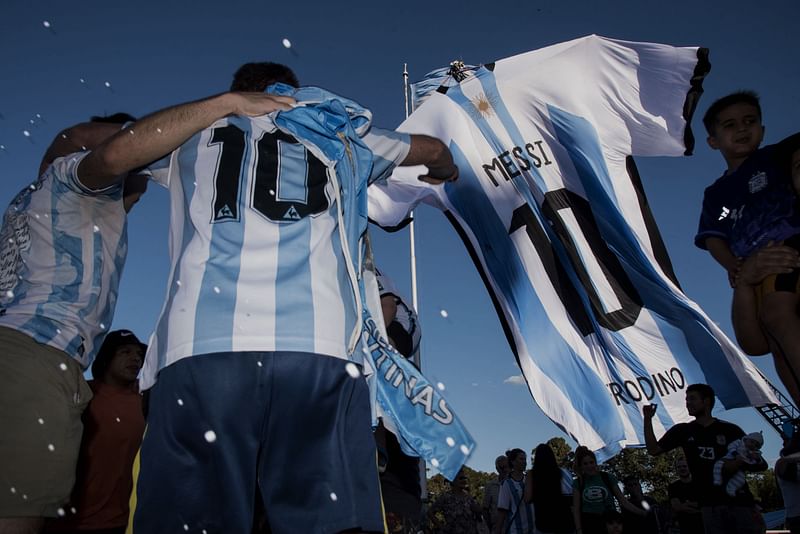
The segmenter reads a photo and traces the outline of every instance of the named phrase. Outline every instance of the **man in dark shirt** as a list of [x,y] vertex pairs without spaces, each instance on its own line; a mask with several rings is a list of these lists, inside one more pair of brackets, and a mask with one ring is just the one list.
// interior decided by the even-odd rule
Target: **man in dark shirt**
[[703,522],[699,507],[700,493],[697,484],[693,481],[687,461],[684,457],[679,457],[675,462],[675,470],[679,479],[668,485],[668,495],[673,513],[673,524],[677,523],[680,534],[704,534]]
[[[686,390],[686,405],[688,413],[696,419],[688,423],[678,423],[668,430],[661,439],[656,440],[652,422],[656,409],[656,404],[643,406],[645,443],[650,454],[658,455],[679,447],[683,449],[690,471],[700,493],[700,505],[706,534],[753,534],[763,532],[763,522],[753,503],[753,498],[746,484],[733,498],[727,495],[723,486],[715,485],[713,479],[714,463],[725,456],[729,443],[746,435],[742,429],[731,423],[713,418],[711,413],[715,400],[713,389],[705,384],[692,384]],[[761,471],[768,469],[765,461],[750,465],[741,459],[725,460],[723,467],[723,475],[726,479],[738,470]]]

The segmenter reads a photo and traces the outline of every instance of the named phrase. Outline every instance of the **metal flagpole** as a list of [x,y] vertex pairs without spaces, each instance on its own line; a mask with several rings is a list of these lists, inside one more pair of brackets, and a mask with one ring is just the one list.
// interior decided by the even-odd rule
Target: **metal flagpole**
[[[416,251],[415,246],[415,224],[413,210],[410,214],[411,218],[411,222],[409,225],[411,281],[412,306],[419,317],[420,312],[417,289]],[[427,485],[427,471],[425,462],[420,459],[419,463],[421,499],[424,501],[428,498]],[[407,63],[404,63],[403,72],[405,113],[406,120],[410,114],[409,90]],[[421,348],[413,356],[413,360],[417,368],[421,370]]]

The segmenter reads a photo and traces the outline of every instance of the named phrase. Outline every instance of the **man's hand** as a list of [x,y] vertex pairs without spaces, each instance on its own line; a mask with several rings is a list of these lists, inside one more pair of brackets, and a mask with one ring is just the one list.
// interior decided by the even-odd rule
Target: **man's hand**
[[437,185],[445,182],[449,182],[457,180],[459,173],[457,166],[451,162],[450,165],[442,167],[428,167],[428,174],[419,176],[418,179],[429,184]]
[[276,111],[283,111],[291,109],[296,102],[293,98],[287,96],[283,96],[268,94],[261,92],[232,92],[230,94],[233,101],[234,112],[231,114],[245,116],[259,116]]
[[647,404],[649,405],[644,405],[642,409],[643,417],[651,420],[654,416],[656,412],[658,405],[656,404]]
[[790,247],[770,243],[743,260],[738,270],[735,282],[736,285],[756,286],[770,275],[788,273],[795,269],[800,267],[800,256],[796,250]]

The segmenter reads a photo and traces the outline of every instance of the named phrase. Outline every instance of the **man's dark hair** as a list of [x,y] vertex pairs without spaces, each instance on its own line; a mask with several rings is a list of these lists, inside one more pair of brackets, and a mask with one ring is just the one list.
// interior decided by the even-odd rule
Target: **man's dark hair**
[[691,392],[696,392],[703,400],[710,399],[711,403],[710,408],[713,408],[715,401],[715,394],[713,388],[707,384],[697,383],[699,384],[692,384],[687,387],[686,392],[687,394]]
[[269,62],[253,62],[242,65],[234,74],[230,90],[233,91],[243,91],[262,92],[269,86],[275,83],[281,82],[295,87],[299,87],[299,82],[296,76],[290,68],[281,64]]
[[137,119],[133,116],[126,113],[120,112],[109,115],[101,116],[92,116],[89,122],[99,123],[120,124],[124,124],[128,122],[135,122]]
[[750,104],[758,110],[759,120],[762,116],[762,113],[758,94],[750,90],[741,90],[723,97],[713,102],[706,112],[703,118],[703,123],[710,137],[714,135],[719,114],[728,107],[740,103]]

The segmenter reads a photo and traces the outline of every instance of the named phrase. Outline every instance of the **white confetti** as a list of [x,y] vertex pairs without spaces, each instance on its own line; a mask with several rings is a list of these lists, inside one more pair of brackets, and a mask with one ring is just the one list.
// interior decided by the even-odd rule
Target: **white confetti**
[[651,507],[649,503],[647,501],[643,500],[641,503],[642,508],[646,511],[649,511]]
[[8,299],[12,299],[14,298],[14,294],[13,290],[7,290],[5,294]]
[[441,317],[446,318],[448,318],[449,314],[447,310],[443,309],[441,309],[440,312]]
[[162,133],[162,129],[160,128],[156,128],[157,133]]
[[59,336],[62,332],[60,328],[57,328],[56,331],[58,335],[59,333]]
[[432,460],[431,458],[431,465],[436,468],[440,465],[437,459],[433,458]]
[[35,115],[36,118],[40,119],[42,118],[41,114],[37,113]]
[[118,417],[115,418],[115,419],[117,423],[121,422],[121,419]]
[[62,508],[58,508],[57,513],[59,517],[64,517],[66,514],[65,510]]
[[180,280],[176,280],[176,285],[180,287],[181,286],[181,282]]
[[291,48],[292,44],[290,40],[288,38],[284,38],[282,41],[283,46],[288,49],[289,48]]
[[31,135],[31,133],[27,130],[23,130],[22,133],[25,137],[30,137]]
[[207,530],[205,529],[203,529],[202,532],[202,534],[207,534]]
[[189,526],[188,524],[184,524],[183,527],[185,531],[188,531],[189,530]]
[[93,231],[94,233],[98,233],[100,230],[98,226],[97,225],[93,225]]
[[50,445],[49,443],[47,447],[49,451],[53,452],[55,450],[55,446],[51,443]]
[[331,492],[330,495],[330,499],[334,502],[336,502],[338,500],[338,496],[333,492]]
[[49,21],[45,20],[42,23],[43,27],[48,29],[51,28],[51,24]]
[[257,364],[259,367],[263,367],[263,365],[261,361],[258,361]]
[[77,512],[76,508],[71,506],[70,511],[72,514],[76,514]]
[[269,192],[270,196],[274,196],[275,194],[274,190],[270,189]]
[[221,292],[220,288],[218,286],[214,286],[213,289],[214,292],[218,294]]
[[105,80],[104,85],[106,88],[111,88],[111,83],[107,81],[106,82]]
[[134,135],[134,130],[132,129],[130,129],[128,130],[131,135]]
[[62,139],[67,139],[67,135],[62,133],[61,135]]
[[100,327],[101,330],[105,330],[106,326],[104,323],[100,323],[99,327]]
[[84,78],[80,78],[79,80],[81,84],[85,84],[86,82]]
[[205,440],[209,443],[212,443],[216,441],[217,437],[214,431],[210,430],[209,430],[205,432],[204,436]]
[[179,406],[183,406],[184,405],[184,401],[183,400],[179,398],[178,400],[177,398],[177,403]]
[[348,362],[345,367],[346,372],[347,372],[350,377],[355,379],[359,377],[361,373],[357,366],[353,363],[352,362]]
[[0,150],[6,150],[6,149],[5,145],[0,144]]
[[36,124],[35,123],[35,121],[33,119],[29,119],[29,123],[32,125]]
[[445,390],[445,386],[442,382],[438,382],[437,384],[437,388],[441,391],[443,391]]
[[44,423],[44,422],[43,418],[38,418],[38,420],[37,420],[40,425],[43,425]]
[[15,487],[11,487],[10,490],[12,494],[16,494],[16,490],[17,491]]
[[27,500],[28,498],[29,497],[25,494],[22,494],[22,496],[23,500]]
[[63,371],[67,371],[68,368],[66,364],[65,363],[61,363],[59,366],[59,368]]
[[453,447],[455,446],[455,440],[451,437],[448,436],[446,439],[446,444],[447,442],[448,446]]
[[462,444],[460,447],[461,452],[465,455],[466,455],[470,454],[470,450],[467,446]]

